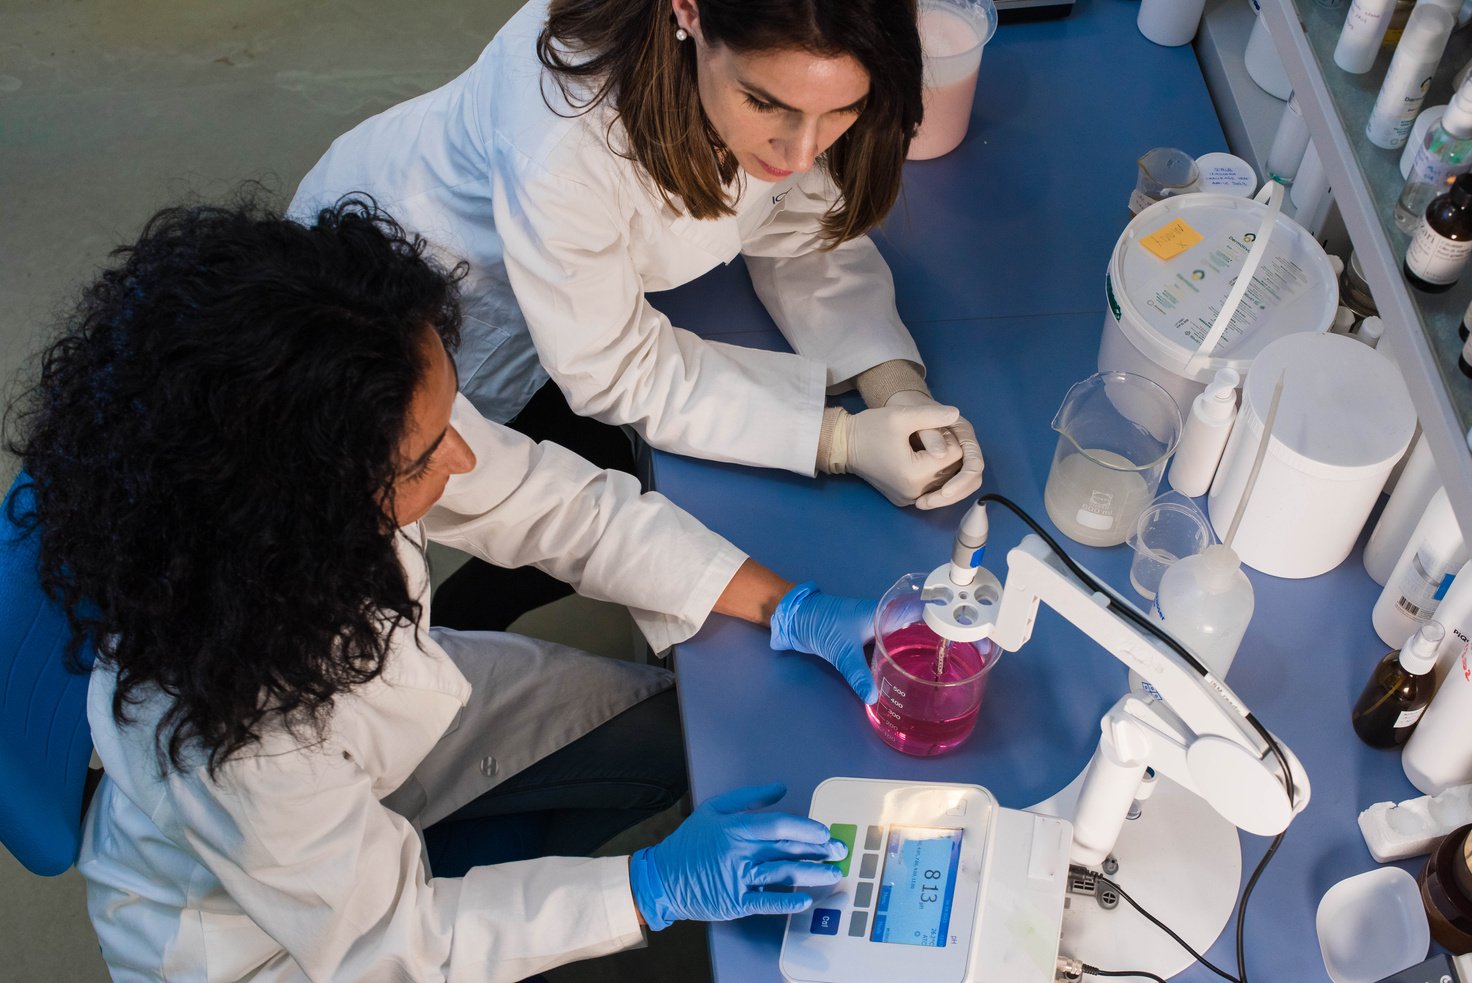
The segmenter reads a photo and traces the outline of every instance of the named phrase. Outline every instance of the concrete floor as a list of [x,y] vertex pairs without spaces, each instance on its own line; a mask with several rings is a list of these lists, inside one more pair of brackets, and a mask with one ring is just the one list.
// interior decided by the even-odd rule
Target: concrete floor
[[[411,4],[384,0],[119,0],[54,0],[48,3],[0,0],[0,399],[7,404],[29,385],[36,355],[78,291],[116,245],[133,240],[147,217],[163,205],[189,199],[219,199],[244,179],[257,179],[285,199],[334,137],[373,113],[444,82],[466,68],[518,4],[517,0],[422,0]],[[74,872],[52,879],[35,878],[0,850],[0,979],[81,983],[107,979],[85,911],[82,883]],[[649,983],[696,983],[709,977],[703,928],[680,925],[653,937],[650,948],[555,971],[554,983],[596,983],[634,978]],[[515,628],[621,658],[633,651],[625,611],[571,598],[533,613]],[[677,817],[664,815],[610,847],[620,852],[670,828]],[[8,486],[17,464],[0,451],[0,475]],[[455,560],[440,553],[437,574]]]

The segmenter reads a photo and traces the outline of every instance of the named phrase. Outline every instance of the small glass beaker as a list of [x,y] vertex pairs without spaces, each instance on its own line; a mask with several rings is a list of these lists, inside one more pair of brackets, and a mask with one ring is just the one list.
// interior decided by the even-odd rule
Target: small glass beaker
[[1213,533],[1208,519],[1193,500],[1179,492],[1172,490],[1157,497],[1143,511],[1127,539],[1135,554],[1130,570],[1131,584],[1144,599],[1153,601],[1166,568],[1178,560],[1200,552],[1213,543]]
[[1150,150],[1137,159],[1137,183],[1129,201],[1131,214],[1137,214],[1155,202],[1177,195],[1198,190],[1199,174],[1195,159],[1185,151],[1169,147],[1159,147]]
[[967,132],[984,47],[996,31],[998,16],[993,0],[920,0],[918,7],[918,27],[922,46],[924,78],[923,99],[923,120],[908,149],[907,159],[924,160],[942,156],[958,146]]
[[901,578],[881,599],[875,612],[875,633],[871,669],[880,696],[876,704],[865,708],[872,726],[887,744],[899,751],[916,756],[935,756],[957,747],[967,739],[974,728],[990,671],[1000,658],[1001,649],[988,639],[978,642],[949,642],[937,635],[923,620],[922,588],[927,574],[910,573]]
[[1045,508],[1059,530],[1077,542],[1091,546],[1121,545],[1157,491],[1167,460],[1176,447],[1183,426],[1180,412],[1172,396],[1156,382],[1130,372],[1099,372],[1071,387],[1051,425],[1060,435],[1045,490]]

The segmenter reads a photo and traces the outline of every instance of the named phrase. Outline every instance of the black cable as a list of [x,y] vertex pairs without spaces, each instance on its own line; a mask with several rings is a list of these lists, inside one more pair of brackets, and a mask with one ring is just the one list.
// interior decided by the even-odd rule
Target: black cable
[[1242,983],[1238,978],[1227,973],[1209,961],[1206,957],[1196,950],[1179,935],[1135,900],[1118,884],[1102,874],[1094,874],[1097,880],[1113,889],[1138,912],[1149,921],[1168,935],[1206,968],[1229,983]]
[[1144,979],[1161,983],[1169,983],[1164,978],[1146,971],[1117,971],[1103,970],[1088,964],[1083,964],[1083,969],[1086,974],[1103,977],[1131,977]]
[[[1211,675],[1206,667],[1178,641],[1130,605],[1117,602],[1113,590],[1080,567],[1044,529],[1018,505],[1002,495],[992,493],[979,496],[978,503],[995,502],[1009,509],[1046,543],[1051,550],[1080,581],[1106,597],[1109,608],[1153,636],[1179,655],[1203,677]],[[1244,937],[1246,905],[1254,886],[1281,843],[1284,833],[1280,832],[1274,839],[1252,874],[1238,904],[1236,934],[1236,950],[1240,983],[1249,983],[1245,964]],[[1279,764],[1290,808],[1294,799],[1295,787],[1291,770],[1280,744],[1252,713],[1246,712],[1243,717],[1265,742]]]

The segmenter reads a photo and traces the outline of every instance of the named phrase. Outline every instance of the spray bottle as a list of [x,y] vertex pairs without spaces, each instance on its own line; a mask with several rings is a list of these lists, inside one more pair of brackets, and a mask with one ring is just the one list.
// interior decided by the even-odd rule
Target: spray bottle
[[1269,445],[1284,383],[1280,376],[1267,413],[1257,453],[1232,522],[1222,544],[1213,545],[1166,568],[1157,594],[1153,613],[1163,621],[1167,630],[1202,662],[1214,677],[1225,679],[1252,616],[1256,600],[1251,583],[1242,570],[1240,557],[1231,547]]
[[1361,740],[1372,747],[1387,748],[1399,746],[1407,742],[1431,699],[1435,683],[1434,677],[1439,648],[1445,636],[1443,626],[1434,620],[1421,626],[1400,650],[1392,650],[1379,660],[1351,713],[1352,726]]

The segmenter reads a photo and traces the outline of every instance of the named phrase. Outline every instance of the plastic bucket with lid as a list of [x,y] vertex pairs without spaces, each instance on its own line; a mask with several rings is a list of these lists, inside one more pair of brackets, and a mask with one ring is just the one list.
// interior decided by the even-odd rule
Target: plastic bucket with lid
[[[1269,202],[1212,193],[1185,194],[1159,201],[1133,218],[1115,245],[1106,277],[1106,309],[1098,361],[1099,371],[1126,371],[1148,377],[1169,391],[1184,413],[1220,368],[1232,368],[1245,378],[1255,356],[1270,342],[1293,332],[1324,332],[1331,326],[1338,304],[1338,284],[1325,252],[1307,231],[1277,210],[1282,188],[1273,184]],[[1238,284],[1242,269],[1254,267],[1214,345],[1201,351]]]
[[1231,525],[1263,436],[1263,424],[1280,376],[1283,388],[1270,442],[1232,545],[1244,563],[1264,573],[1284,578],[1307,578],[1327,572],[1348,557],[1390,472],[1410,443],[1417,419],[1407,388],[1395,366],[1381,353],[1349,337],[1336,334],[1296,334],[1277,339],[1258,354],[1243,388],[1242,405],[1208,496],[1209,517],[1218,536],[1224,536]]

